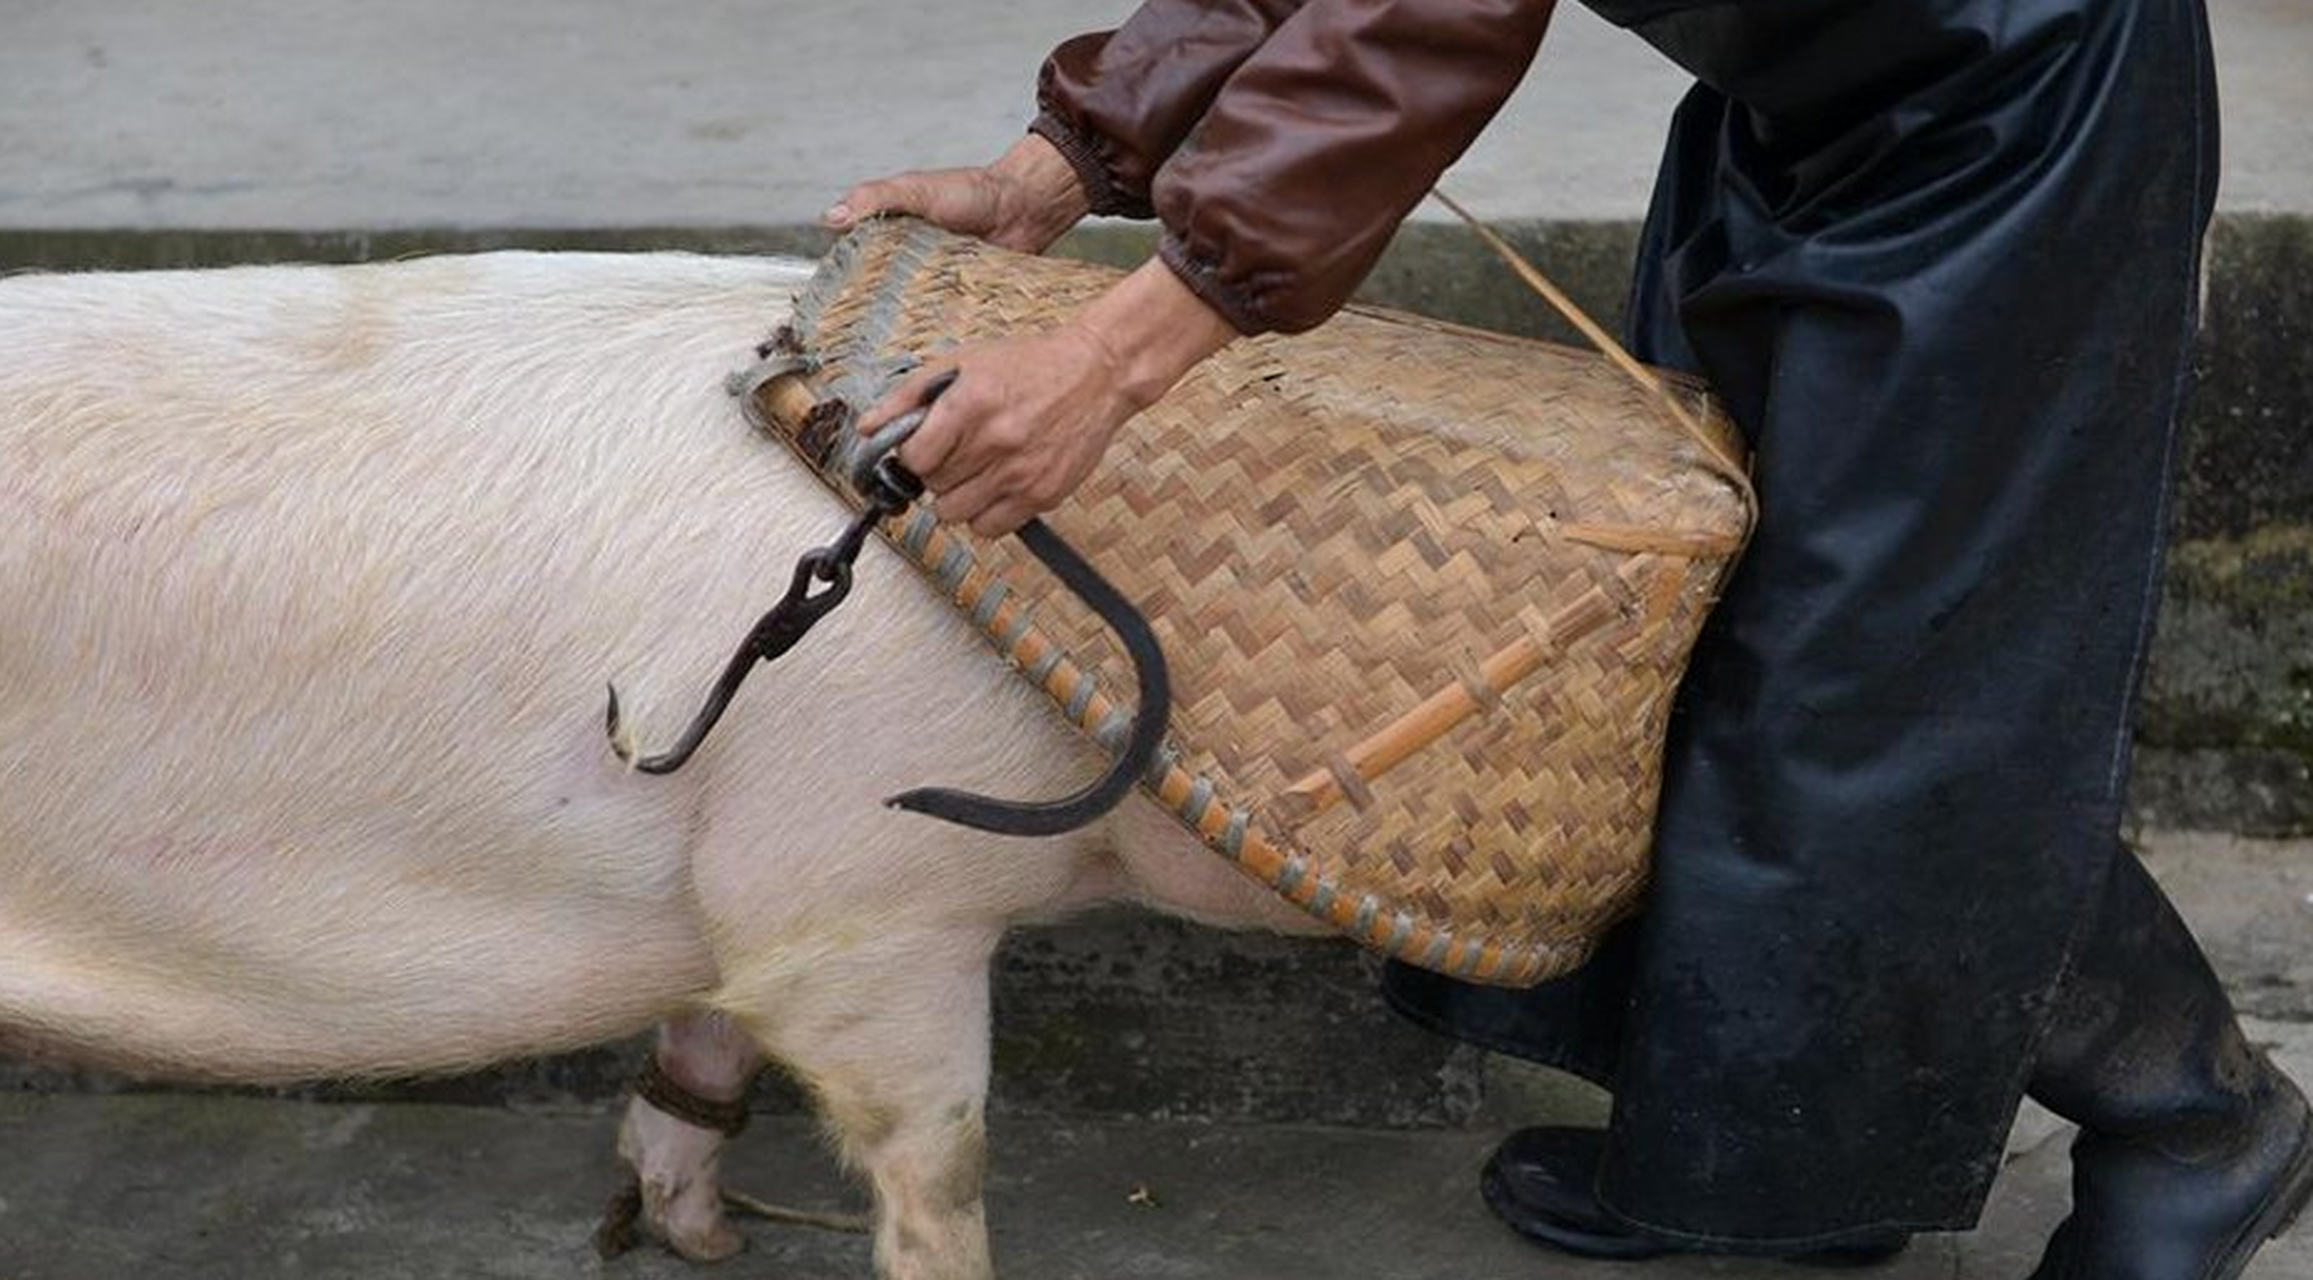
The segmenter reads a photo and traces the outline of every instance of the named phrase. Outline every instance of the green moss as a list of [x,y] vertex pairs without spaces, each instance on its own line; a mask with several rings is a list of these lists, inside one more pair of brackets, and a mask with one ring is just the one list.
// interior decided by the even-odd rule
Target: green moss
[[2180,544],[2171,554],[2171,581],[2179,595],[2211,602],[2240,613],[2290,615],[2313,611],[2313,524],[2277,524],[2260,528],[2239,539],[2200,539]]
[[2148,688],[2142,737],[2151,744],[2169,748],[2282,751],[2313,764],[2313,525],[2290,523],[2259,528],[2242,538],[2199,538],[2179,545],[2171,555],[2168,600]]

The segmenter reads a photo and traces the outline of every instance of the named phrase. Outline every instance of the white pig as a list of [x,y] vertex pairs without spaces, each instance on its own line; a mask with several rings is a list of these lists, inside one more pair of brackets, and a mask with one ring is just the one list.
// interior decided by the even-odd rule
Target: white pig
[[[870,546],[850,602],[749,686],[689,769],[665,778],[628,771],[605,745],[603,687],[615,679],[640,746],[671,740],[752,618],[784,589],[793,557],[830,537],[844,513],[788,453],[749,432],[720,383],[784,315],[809,263],[678,256],[498,254],[368,266],[0,279],[0,1050],[170,1077],[256,1082],[440,1072],[597,1043],[664,1021],[659,1058],[670,1076],[709,1097],[734,1097],[768,1054],[808,1083],[841,1150],[874,1188],[877,1272],[888,1280],[990,1276],[980,1190],[989,1038],[986,966],[1007,924],[1124,897],[1217,923],[1313,931],[1308,919],[1236,873],[1139,798],[1084,833],[1038,841],[990,837],[882,808],[882,796],[924,782],[1025,797],[1071,789],[1100,763],[950,610],[880,546]],[[644,1179],[646,1224],[689,1257],[713,1259],[738,1247],[713,1186],[718,1136],[637,1102],[620,1139]]]

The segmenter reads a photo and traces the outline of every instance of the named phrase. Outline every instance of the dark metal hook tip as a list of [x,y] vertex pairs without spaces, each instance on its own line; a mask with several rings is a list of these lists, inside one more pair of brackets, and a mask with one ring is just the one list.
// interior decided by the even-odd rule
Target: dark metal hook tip
[[605,732],[614,755],[623,763],[635,770],[656,775],[671,773],[682,765],[692,752],[686,747],[657,755],[637,757],[627,743],[620,738],[621,718],[620,700],[614,682],[606,682],[607,696]]
[[1035,837],[1056,835],[1079,829],[1107,813],[1122,796],[1097,783],[1080,793],[1052,802],[1011,802],[949,788],[935,787],[917,788],[888,797],[882,803],[888,808],[917,814],[957,825],[1001,835]]
[[605,716],[605,731],[614,754],[623,762],[633,764],[630,748],[620,739],[621,713],[619,696],[614,681],[606,681],[607,701]]

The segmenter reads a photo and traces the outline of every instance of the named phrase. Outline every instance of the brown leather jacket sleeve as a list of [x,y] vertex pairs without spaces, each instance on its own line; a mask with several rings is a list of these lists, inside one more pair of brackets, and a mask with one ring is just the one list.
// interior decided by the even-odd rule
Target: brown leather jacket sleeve
[[1148,0],[1118,29],[1079,36],[1059,45],[1042,68],[1038,93],[1039,115],[1030,130],[1051,141],[1074,168],[1096,214],[1146,218],[1153,215],[1149,195],[1152,178],[1203,115],[1227,79],[1305,0]]
[[1309,0],[1235,70],[1180,147],[1160,166],[1152,186],[1153,208],[1165,227],[1159,254],[1185,282],[1243,332],[1305,330],[1330,317],[1362,282],[1398,225],[1497,112],[1530,64],[1546,29],[1554,0]]

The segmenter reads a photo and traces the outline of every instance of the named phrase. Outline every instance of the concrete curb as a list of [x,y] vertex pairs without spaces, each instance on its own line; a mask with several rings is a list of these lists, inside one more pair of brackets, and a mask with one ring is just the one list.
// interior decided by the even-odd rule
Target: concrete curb
[[[2134,811],[2148,824],[2276,835],[2313,831],[2313,613],[2313,404],[2313,215],[2235,214],[2221,217],[2213,235],[2208,310],[2180,477],[2178,545],[2167,584],[2169,609],[2154,652],[2144,717]],[[364,231],[0,230],[0,270],[152,269],[289,261],[346,262],[510,248],[818,255],[831,238],[816,226],[457,229],[453,228]],[[1459,227],[1417,222],[1404,228],[1364,290],[1371,301],[1491,329],[1572,342],[1578,338]],[[1527,220],[1502,223],[1502,232],[1603,322],[1618,322],[1637,235],[1637,223]],[[1108,222],[1082,228],[1060,244],[1064,254],[1122,265],[1145,259],[1153,240],[1147,227]]]

